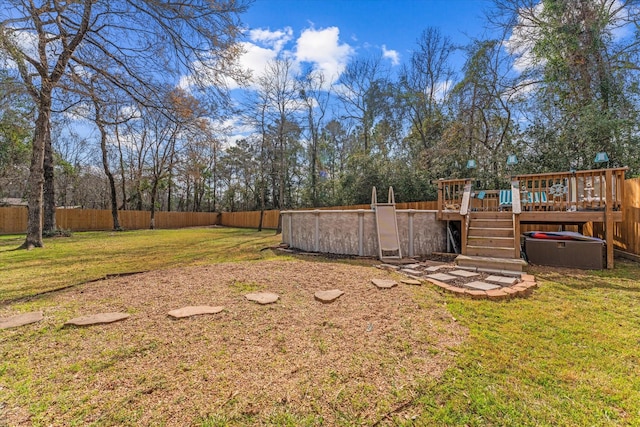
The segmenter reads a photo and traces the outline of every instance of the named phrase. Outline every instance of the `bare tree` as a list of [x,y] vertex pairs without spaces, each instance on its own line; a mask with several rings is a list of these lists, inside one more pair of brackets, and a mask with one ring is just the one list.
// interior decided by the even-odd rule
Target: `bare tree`
[[307,146],[309,157],[310,195],[311,205],[315,207],[319,206],[318,183],[318,173],[320,137],[320,133],[328,109],[330,98],[330,88],[326,88],[326,81],[324,75],[319,72],[309,71],[306,75],[302,77],[299,83],[300,87],[300,96],[305,106],[307,123],[306,129],[307,133]]
[[364,152],[368,153],[371,147],[371,136],[376,123],[379,119],[387,106],[386,102],[389,93],[386,93],[388,82],[387,70],[383,68],[380,55],[366,58],[359,58],[348,64],[344,72],[339,79],[336,94],[344,109],[343,119],[353,121],[360,131],[362,138]]
[[[266,101],[265,113],[269,118],[271,126],[274,145],[275,162],[273,164],[273,170],[277,178],[274,182],[274,191],[277,187],[276,207],[283,210],[286,206],[285,195],[285,186],[288,178],[287,151],[290,140],[292,129],[296,127],[297,115],[299,103],[296,80],[293,74],[292,63],[290,59],[277,59],[268,63],[263,75],[258,80],[258,96]],[[276,232],[281,232],[281,218]]]
[[513,89],[517,84],[517,78],[512,75],[512,59],[503,52],[501,40],[479,40],[472,43],[468,50],[469,56],[465,64],[463,78],[452,90],[451,104],[454,111],[456,124],[462,127],[464,135],[463,141],[457,140],[457,152],[462,162],[475,157],[482,166],[483,178],[495,185],[500,185],[504,161],[514,142],[514,136],[518,130],[513,118],[514,104],[516,93]]
[[[399,77],[399,88],[402,104],[411,123],[411,134],[416,135],[423,151],[431,150],[440,139],[445,126],[445,115],[444,108],[449,90],[452,85],[453,71],[449,62],[455,47],[450,39],[442,34],[438,29],[430,27],[425,29],[418,40],[417,47],[411,57],[409,64],[403,67]],[[425,158],[433,158],[428,154]]]
[[0,23],[0,49],[11,59],[13,67],[36,104],[37,113],[29,180],[29,207],[27,236],[22,248],[42,247],[42,207],[45,151],[49,140],[53,94],[63,77],[74,67],[99,75],[106,80],[143,100],[148,93],[140,90],[160,76],[177,79],[187,74],[191,82],[206,84],[219,83],[219,88],[224,89],[224,76],[238,75],[233,63],[240,50],[235,41],[241,30],[237,17],[246,7],[246,0],[197,1],[186,3],[120,0],[86,0],[75,2],[52,0],[36,5],[33,1],[15,0],[5,2]]

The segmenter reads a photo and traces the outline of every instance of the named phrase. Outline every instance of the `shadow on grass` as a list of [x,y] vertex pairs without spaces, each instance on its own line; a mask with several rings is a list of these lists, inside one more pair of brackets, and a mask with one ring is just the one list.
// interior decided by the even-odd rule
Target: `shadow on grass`
[[640,264],[630,261],[618,261],[615,269],[611,270],[592,270],[578,271],[574,269],[570,269],[556,268],[551,271],[541,271],[540,266],[532,272],[535,276],[545,280],[553,281],[566,287],[577,290],[598,289],[605,289],[630,292],[640,292]]

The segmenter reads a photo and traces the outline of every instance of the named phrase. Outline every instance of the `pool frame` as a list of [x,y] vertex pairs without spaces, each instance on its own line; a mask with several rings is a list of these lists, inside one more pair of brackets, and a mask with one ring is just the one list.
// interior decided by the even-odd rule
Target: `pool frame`
[[[356,210],[306,210],[282,212],[282,242],[292,248],[304,251],[370,257],[378,257],[378,241],[376,233],[375,214],[373,210],[360,209]],[[424,256],[434,253],[433,252],[446,252],[446,222],[438,220],[436,210],[409,210],[396,210],[400,244],[403,257]]]

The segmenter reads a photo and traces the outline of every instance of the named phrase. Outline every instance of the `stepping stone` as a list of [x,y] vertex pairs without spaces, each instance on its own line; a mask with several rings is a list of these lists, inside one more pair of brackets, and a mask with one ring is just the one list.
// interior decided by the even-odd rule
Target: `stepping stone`
[[393,280],[385,279],[371,279],[371,282],[377,287],[381,289],[386,289],[391,288],[397,286],[397,282]]
[[417,276],[422,275],[422,271],[417,270],[408,268],[407,268],[400,270],[401,273],[410,274],[408,275],[413,275]]
[[377,266],[382,269],[393,270],[399,270],[400,268],[399,266],[390,264],[381,264]]
[[314,295],[315,299],[323,303],[331,303],[344,294],[344,292],[338,289],[332,289],[334,290],[317,291]]
[[405,269],[414,269],[422,267],[422,264],[416,263],[412,264],[409,264],[404,266]]
[[421,285],[422,283],[421,281],[414,279],[403,279],[402,278],[401,283],[409,285]]
[[79,317],[69,320],[64,325],[84,326],[88,326],[100,324],[108,324],[126,319],[131,316],[127,313],[115,312],[108,313],[102,313],[91,315]]
[[436,272],[445,267],[444,265],[439,265],[437,266],[432,266],[425,269],[428,272]]
[[455,271],[450,271],[449,274],[461,277],[468,278],[472,277],[479,276],[479,273],[463,270],[453,270]]
[[274,303],[279,299],[279,295],[273,293],[265,292],[260,293],[255,293],[245,294],[245,298],[249,300],[257,303],[263,305]]
[[43,319],[43,313],[40,311],[36,312],[32,312],[20,314],[5,318],[0,319],[0,329],[6,329],[25,325],[37,322]]
[[214,306],[216,307],[208,306],[188,306],[182,308],[173,310],[168,312],[168,316],[178,319],[178,318],[182,318],[205,314],[215,314],[223,311],[224,307],[220,306]]
[[472,281],[474,282],[466,283],[465,286],[471,288],[475,290],[481,290],[486,291],[495,289],[499,289],[502,287],[495,285],[491,284],[480,281]]
[[427,276],[427,277],[444,282],[451,281],[457,278],[457,277],[449,275],[450,274],[440,273],[435,273],[437,274],[432,274]]
[[510,277],[493,275],[488,277],[485,280],[490,282],[499,283],[506,286],[511,286],[518,282],[518,279],[515,277]]

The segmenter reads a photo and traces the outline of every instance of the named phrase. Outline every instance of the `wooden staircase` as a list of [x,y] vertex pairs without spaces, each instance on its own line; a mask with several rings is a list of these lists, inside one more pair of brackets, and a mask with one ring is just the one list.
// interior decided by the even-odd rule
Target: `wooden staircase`
[[514,221],[512,212],[469,212],[467,220],[468,224],[466,246],[466,255],[483,257],[512,259],[519,258],[519,250],[516,250],[516,244],[520,246],[519,236],[514,236]]

